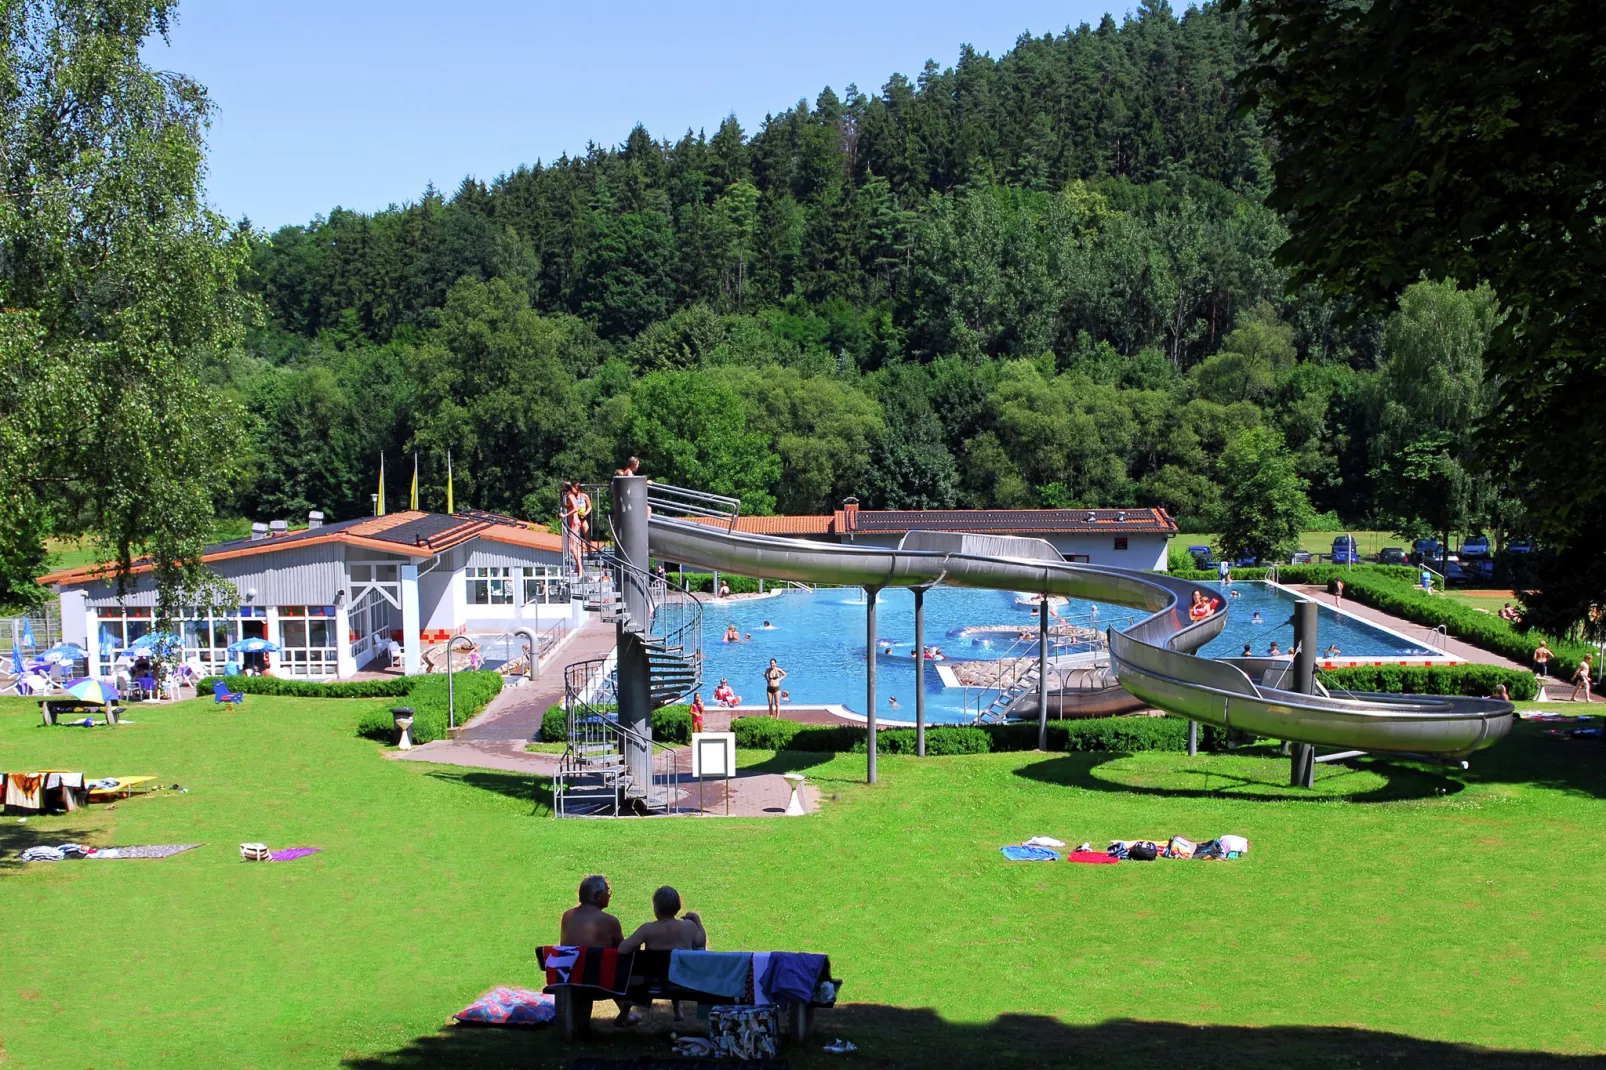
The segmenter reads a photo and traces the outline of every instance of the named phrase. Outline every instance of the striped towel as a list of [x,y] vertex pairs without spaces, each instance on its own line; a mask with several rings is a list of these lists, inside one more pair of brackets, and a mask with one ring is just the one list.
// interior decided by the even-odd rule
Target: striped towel
[[545,971],[548,985],[575,985],[596,988],[615,994],[624,994],[628,986],[634,959],[634,953],[621,954],[614,948],[592,948],[554,945],[537,947],[537,962]]

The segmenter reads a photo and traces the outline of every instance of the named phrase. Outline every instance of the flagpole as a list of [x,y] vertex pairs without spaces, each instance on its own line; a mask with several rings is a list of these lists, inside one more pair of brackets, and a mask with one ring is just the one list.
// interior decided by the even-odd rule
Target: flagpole
[[448,475],[446,491],[446,510],[449,515],[455,513],[452,473],[451,453],[448,448],[447,455],[447,461]]
[[386,510],[385,495],[384,462],[384,455],[381,451],[379,473],[378,492],[376,498],[376,516],[383,516]]
[[410,497],[410,509],[416,512],[419,508],[418,483],[418,455],[416,451],[414,453],[414,469],[411,486]]

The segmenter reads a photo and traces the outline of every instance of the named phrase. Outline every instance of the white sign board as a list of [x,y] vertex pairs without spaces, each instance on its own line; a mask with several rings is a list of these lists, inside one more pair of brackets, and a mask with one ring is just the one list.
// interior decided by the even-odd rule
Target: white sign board
[[734,733],[693,733],[692,738],[693,764],[692,775],[697,778],[707,777],[732,778],[736,776],[736,747]]

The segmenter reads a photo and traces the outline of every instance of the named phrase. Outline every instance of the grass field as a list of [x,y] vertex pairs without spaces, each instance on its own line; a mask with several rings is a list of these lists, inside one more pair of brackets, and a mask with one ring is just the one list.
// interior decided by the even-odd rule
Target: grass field
[[[1286,788],[1286,758],[1005,754],[945,759],[882,758],[880,786],[862,785],[863,757],[746,754],[745,761],[808,771],[829,799],[810,819],[555,822],[536,783],[521,776],[389,761],[350,730],[365,703],[252,697],[238,712],[199,702],[131,711],[135,724],[117,729],[39,728],[33,703],[0,699],[0,768],[79,767],[93,775],[153,773],[190,789],[0,827],[6,980],[0,986],[0,1059],[8,1066],[564,1066],[578,1054],[620,1058],[668,1052],[663,1036],[622,1036],[603,1026],[584,1049],[564,1048],[554,1034],[443,1027],[449,1015],[497,983],[540,987],[530,949],[556,938],[556,919],[586,872],[608,873],[627,927],[645,919],[651,889],[669,881],[707,921],[714,948],[806,948],[830,953],[848,1004],[821,1017],[820,1032],[859,1044],[851,1065],[1044,1065],[1073,1060],[1110,1066],[1596,1065],[1605,1047],[1606,940],[1596,923],[1606,868],[1590,837],[1606,818],[1601,746],[1548,739],[1535,724],[1475,759],[1470,773],[1373,761],[1321,768],[1314,794]],[[1005,863],[996,847],[1042,833],[1073,842],[1182,834],[1200,840],[1233,831],[1250,837],[1247,860],[1087,866]],[[22,846],[71,840],[100,845],[205,841],[205,848],[161,861],[14,862]],[[241,863],[238,843],[324,847],[323,853],[285,865]],[[787,1053],[799,1067],[850,1065],[812,1044]],[[659,1007],[648,1027],[667,1031],[667,1011]]]

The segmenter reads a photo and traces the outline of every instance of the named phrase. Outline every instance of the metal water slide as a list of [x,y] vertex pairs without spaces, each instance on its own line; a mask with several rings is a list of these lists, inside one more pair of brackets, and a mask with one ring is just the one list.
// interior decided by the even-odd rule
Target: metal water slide
[[1162,574],[1067,562],[1044,540],[933,532],[910,532],[896,548],[832,544],[737,532],[727,526],[654,515],[649,520],[649,552],[659,559],[749,576],[814,584],[922,588],[936,585],[1030,591],[1137,607],[1151,614],[1125,630],[1108,632],[1112,666],[1122,687],[1149,705],[1205,724],[1293,742],[1357,750],[1462,758],[1508,734],[1516,715],[1510,702],[1490,699],[1355,692],[1306,694],[1274,685],[1291,680],[1286,659],[1214,659],[1192,653],[1220,633],[1226,621],[1225,605],[1204,620],[1190,620],[1186,608],[1196,590],[1220,602],[1218,590]]

